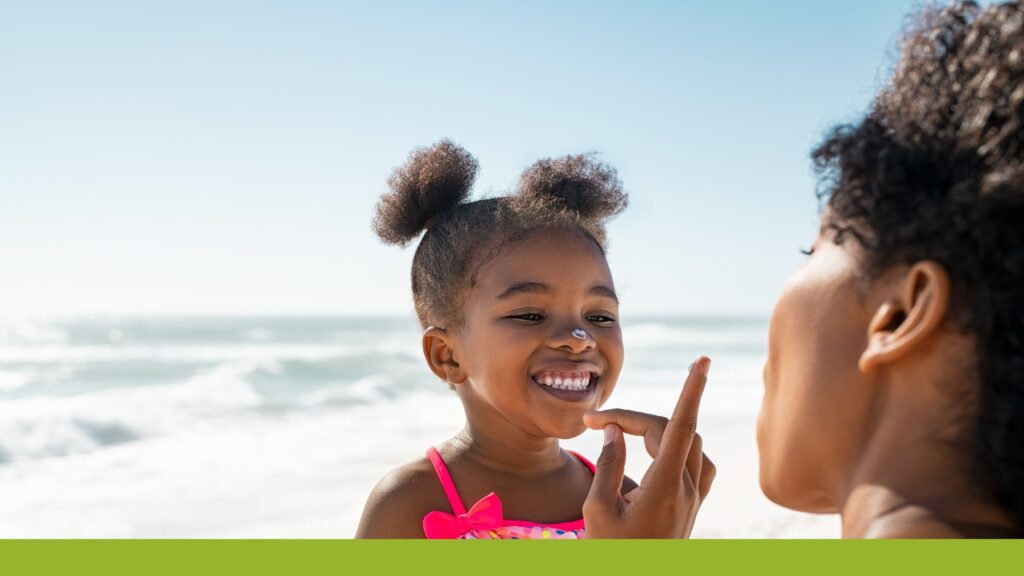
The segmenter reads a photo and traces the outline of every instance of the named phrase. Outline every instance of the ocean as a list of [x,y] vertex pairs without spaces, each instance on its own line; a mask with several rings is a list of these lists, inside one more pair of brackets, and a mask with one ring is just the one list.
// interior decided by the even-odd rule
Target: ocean
[[[0,537],[178,538],[183,537],[352,537],[367,493],[384,473],[460,430],[463,416],[457,397],[427,371],[421,356],[418,326],[411,317],[133,318],[0,321]],[[672,409],[689,363],[701,353],[712,357],[713,365],[702,408],[700,431],[720,473],[694,532],[699,537],[837,537],[837,518],[794,513],[769,503],[758,489],[754,426],[761,399],[761,370],[766,348],[766,318],[703,318],[637,318],[623,324],[627,361],[609,405],[666,414]],[[601,432],[589,432],[564,444],[596,459],[601,447]],[[649,461],[639,441],[630,441],[628,473],[639,481]]]

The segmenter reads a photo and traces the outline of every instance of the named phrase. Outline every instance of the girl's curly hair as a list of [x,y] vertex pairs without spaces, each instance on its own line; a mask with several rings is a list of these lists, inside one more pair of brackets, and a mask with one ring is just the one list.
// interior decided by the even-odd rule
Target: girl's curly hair
[[577,155],[539,161],[524,172],[514,193],[506,196],[467,201],[478,167],[477,161],[465,150],[448,140],[442,140],[431,147],[414,150],[405,165],[395,170],[388,182],[390,190],[378,203],[373,225],[378,236],[385,242],[405,246],[426,229],[415,254],[412,266],[412,289],[416,312],[422,326],[454,326],[460,324],[463,300],[480,265],[510,243],[524,239],[538,230],[560,228],[576,230],[593,240],[603,251],[606,246],[604,223],[627,206],[627,197],[614,169],[597,161],[590,155]]
[[863,121],[835,128],[811,155],[822,182],[819,194],[827,203],[827,225],[834,230],[836,243],[852,237],[864,247],[872,275],[890,266],[926,259],[941,263],[950,275],[952,289],[951,318],[958,329],[973,336],[976,345],[978,392],[968,405],[974,409],[973,432],[980,482],[987,486],[1024,526],[1024,8],[1019,0],[984,7],[966,0],[944,8],[929,8],[917,14],[902,40],[901,57],[890,82],[881,90]]

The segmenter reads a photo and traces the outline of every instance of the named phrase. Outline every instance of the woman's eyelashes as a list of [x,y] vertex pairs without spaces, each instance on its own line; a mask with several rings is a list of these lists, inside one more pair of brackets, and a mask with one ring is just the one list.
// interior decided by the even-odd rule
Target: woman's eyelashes
[[813,246],[812,247],[808,249],[800,248],[799,251],[806,256],[811,256],[814,252],[815,250]]
[[586,317],[587,321],[599,325],[605,325],[610,324],[615,322],[615,318],[605,314],[593,314]]

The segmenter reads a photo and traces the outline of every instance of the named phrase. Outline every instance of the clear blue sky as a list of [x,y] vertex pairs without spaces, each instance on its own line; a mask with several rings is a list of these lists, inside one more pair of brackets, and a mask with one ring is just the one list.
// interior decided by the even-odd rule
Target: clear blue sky
[[0,315],[102,314],[405,313],[411,308],[407,276],[412,251],[379,245],[368,224],[388,173],[415,147],[449,136],[479,157],[478,192],[499,192],[513,185],[519,172],[538,157],[593,150],[618,169],[631,195],[632,207],[612,224],[610,258],[626,313],[766,313],[816,230],[817,208],[807,152],[831,124],[857,118],[887,74],[910,1],[556,2],[192,2],[180,1],[0,2]]

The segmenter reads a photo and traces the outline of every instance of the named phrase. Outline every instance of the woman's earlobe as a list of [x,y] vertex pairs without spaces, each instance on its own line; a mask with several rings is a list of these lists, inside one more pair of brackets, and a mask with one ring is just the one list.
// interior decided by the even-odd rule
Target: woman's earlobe
[[898,300],[887,300],[877,309],[868,326],[867,345],[859,359],[858,366],[861,372],[868,374],[891,359],[891,346],[894,334],[906,319],[906,314]]
[[431,326],[424,331],[422,340],[424,356],[432,372],[451,386],[459,384],[465,381],[466,377],[464,370],[455,357],[455,341],[445,329]]
[[868,325],[867,345],[858,362],[859,369],[864,373],[869,373],[884,365],[897,361],[914,351],[931,338],[942,325],[948,312],[950,292],[948,272],[942,265],[933,261],[920,261],[911,266],[893,286],[892,295],[881,304]]

